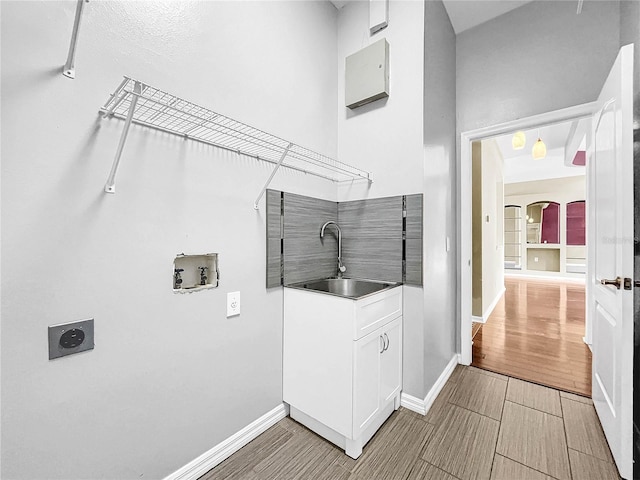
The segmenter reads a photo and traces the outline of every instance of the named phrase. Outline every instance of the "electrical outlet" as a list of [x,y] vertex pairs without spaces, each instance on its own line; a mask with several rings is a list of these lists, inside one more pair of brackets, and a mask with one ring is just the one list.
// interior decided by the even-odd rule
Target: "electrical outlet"
[[229,292],[227,295],[227,317],[235,316],[240,314],[240,291],[236,292]]
[[51,326],[48,327],[49,349],[49,358],[50,360],[64,356],[73,354],[92,349],[94,348],[94,319],[86,320]]
[[538,257],[534,257],[534,262],[538,262]]

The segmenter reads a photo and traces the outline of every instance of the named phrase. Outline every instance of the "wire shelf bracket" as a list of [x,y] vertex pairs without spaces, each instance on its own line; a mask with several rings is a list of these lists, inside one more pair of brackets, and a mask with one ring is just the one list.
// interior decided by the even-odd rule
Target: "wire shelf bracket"
[[115,179],[129,130],[132,123],[217,147],[241,155],[252,157],[276,165],[254,204],[256,209],[268,186],[281,166],[300,172],[320,177],[334,182],[373,181],[370,173],[300,146],[296,144],[195,104],[134,79],[125,76],[123,80],[100,110],[104,119],[114,117],[125,121],[111,171],[105,187],[105,193],[115,193]]
[[73,79],[75,78],[75,56],[80,26],[84,5],[89,0],[77,0],[76,12],[69,50],[67,59],[62,72],[64,76]]

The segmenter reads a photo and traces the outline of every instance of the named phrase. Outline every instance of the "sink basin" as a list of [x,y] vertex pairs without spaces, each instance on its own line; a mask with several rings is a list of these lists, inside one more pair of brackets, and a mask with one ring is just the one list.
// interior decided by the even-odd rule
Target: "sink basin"
[[316,291],[349,298],[360,298],[384,290],[397,286],[399,283],[347,278],[329,278],[323,279],[315,280],[288,285],[289,287]]

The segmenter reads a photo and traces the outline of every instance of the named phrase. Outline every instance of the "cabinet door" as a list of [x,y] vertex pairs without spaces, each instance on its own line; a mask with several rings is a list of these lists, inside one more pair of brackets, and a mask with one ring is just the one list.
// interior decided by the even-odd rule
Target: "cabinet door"
[[379,386],[381,353],[383,346],[382,329],[378,330],[354,342],[354,369],[353,376],[354,380],[353,429],[353,438],[357,438],[360,434],[376,416],[380,408],[380,391]]
[[380,397],[381,407],[385,405],[396,396],[401,390],[402,345],[401,316],[382,328],[382,333],[385,344],[385,349],[380,355]]

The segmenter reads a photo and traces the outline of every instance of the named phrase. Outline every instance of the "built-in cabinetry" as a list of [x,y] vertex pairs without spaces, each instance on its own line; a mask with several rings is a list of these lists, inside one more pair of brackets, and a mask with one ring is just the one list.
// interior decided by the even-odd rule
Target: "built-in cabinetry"
[[504,209],[504,265],[506,269],[513,269],[520,270],[522,266],[521,256],[522,238],[521,234],[522,226],[521,207],[516,205],[506,205]]
[[[505,205],[504,210],[504,269],[530,274],[546,274],[575,276],[586,273],[586,231],[585,227],[586,205],[584,200],[567,202],[539,201],[525,203],[524,199],[531,198],[510,196],[509,201],[522,202],[522,206],[516,203]],[[523,218],[522,211],[526,211]]]
[[290,405],[291,417],[345,450],[348,456],[356,458],[361,454],[362,448],[395,409],[399,408],[402,376],[402,287],[396,287],[357,300],[312,291],[284,288],[284,323],[283,400]]

